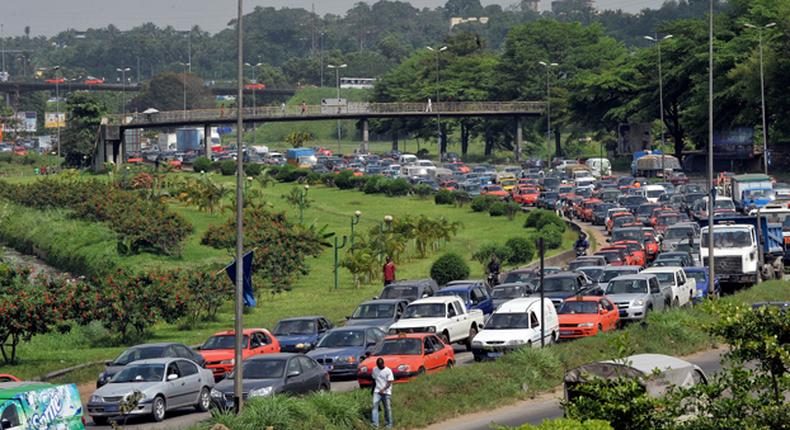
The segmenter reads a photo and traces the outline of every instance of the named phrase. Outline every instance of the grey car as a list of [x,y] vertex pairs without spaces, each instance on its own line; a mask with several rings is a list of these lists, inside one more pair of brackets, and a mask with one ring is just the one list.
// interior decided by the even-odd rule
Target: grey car
[[673,251],[677,243],[682,242],[689,242],[690,238],[693,241],[700,236],[700,228],[698,224],[693,222],[684,222],[669,226],[662,236],[661,251]]
[[370,326],[379,328],[386,333],[391,325],[395,323],[400,318],[409,302],[407,299],[376,299],[361,303],[355,310],[352,315],[347,317],[346,326]]
[[615,266],[609,265],[604,267],[602,272],[597,282],[599,287],[604,291],[606,287],[611,280],[619,276],[638,274],[642,270],[642,266]]
[[670,286],[662,287],[655,275],[651,274],[637,274],[617,277],[610,281],[605,291],[606,296],[617,305],[621,321],[643,320],[649,312],[663,310],[665,306],[666,291]]
[[[314,360],[302,354],[286,353],[279,353],[254,356],[244,361],[242,369],[242,399],[271,396],[277,394],[306,394],[317,391],[330,391],[331,384],[328,372]],[[211,403],[220,410],[228,410],[234,408],[234,382],[235,376],[233,372],[229,377],[220,382],[211,392]]]
[[107,383],[111,378],[128,364],[134,361],[157,358],[186,358],[195,362],[201,367],[205,367],[205,359],[198,353],[187,346],[179,343],[153,343],[139,345],[128,348],[116,358],[114,360],[105,362],[106,367],[99,376],[96,383],[96,387],[99,388]]
[[493,288],[491,295],[494,309],[496,309],[504,303],[510,300],[523,297],[527,297],[533,293],[537,289],[532,283],[526,282],[514,282],[512,283],[507,283],[498,285]]
[[150,415],[154,421],[163,421],[167,411],[184,407],[193,407],[199,411],[206,412],[210,406],[210,390],[215,386],[212,372],[199,366],[193,361],[181,358],[156,358],[158,359],[141,360],[130,363],[113,376],[108,383],[94,392],[87,405],[88,413],[97,425],[105,425],[110,418],[121,416],[120,403],[139,391],[141,397],[137,408],[131,411],[128,415]]
[[384,287],[378,298],[385,299],[405,299],[410,302],[422,298],[432,296],[438,289],[438,284],[432,279],[428,278],[426,279],[397,281]]

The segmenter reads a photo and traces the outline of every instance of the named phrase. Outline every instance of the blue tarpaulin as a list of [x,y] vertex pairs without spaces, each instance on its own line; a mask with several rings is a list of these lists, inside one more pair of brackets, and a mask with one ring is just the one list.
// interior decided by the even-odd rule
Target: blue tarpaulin
[[[252,282],[252,265],[254,253],[252,250],[243,255],[243,297],[244,305],[250,307],[256,306],[256,302]],[[236,262],[235,260],[225,268],[226,272],[235,286],[236,280]]]

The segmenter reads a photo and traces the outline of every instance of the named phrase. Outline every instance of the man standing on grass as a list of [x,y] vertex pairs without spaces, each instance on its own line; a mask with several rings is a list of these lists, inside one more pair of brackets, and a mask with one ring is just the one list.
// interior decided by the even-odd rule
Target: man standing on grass
[[384,287],[395,281],[395,275],[396,267],[390,256],[386,257],[386,262],[383,268]]
[[375,428],[379,428],[379,403],[383,404],[386,427],[391,429],[393,425],[391,405],[392,384],[394,380],[394,376],[392,370],[384,365],[384,358],[378,358],[376,362],[376,368],[373,368],[372,375],[374,382],[373,404],[372,413],[372,423]]

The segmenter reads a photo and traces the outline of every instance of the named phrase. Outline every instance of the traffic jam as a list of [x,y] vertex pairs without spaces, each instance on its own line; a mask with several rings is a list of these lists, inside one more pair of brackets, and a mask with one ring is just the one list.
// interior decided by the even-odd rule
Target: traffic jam
[[[234,362],[234,330],[216,333],[194,348],[174,342],[132,346],[111,361],[100,375],[85,411],[100,426],[121,415],[121,401],[130,390],[142,391],[137,408],[130,413],[161,422],[170,410],[188,406],[200,411],[234,409],[233,371],[242,364],[244,399],[281,394],[299,395],[332,389],[333,381],[353,381],[361,388],[371,388],[377,359],[382,358],[398,383],[480,361],[494,360],[516,349],[542,346],[616,330],[626,324],[643,321],[652,313],[696,304],[708,298],[769,279],[782,279],[784,272],[784,249],[790,235],[790,187],[762,174],[736,175],[722,172],[716,179],[715,203],[709,206],[706,188],[678,172],[667,171],[647,176],[612,175],[609,160],[599,158],[587,160],[558,160],[548,172],[534,166],[508,170],[514,177],[493,175],[493,183],[481,186],[503,199],[519,203],[524,211],[547,210],[578,225],[581,233],[563,267],[546,266],[542,274],[534,265],[491,274],[485,279],[458,280],[441,286],[431,279],[401,280],[385,286],[378,296],[360,303],[340,326],[320,315],[296,316],[279,321],[272,329],[250,328],[243,332],[243,363]],[[708,279],[709,234],[713,234],[715,279]],[[710,226],[708,211],[712,205],[714,225]],[[177,390],[167,381],[182,380]]]

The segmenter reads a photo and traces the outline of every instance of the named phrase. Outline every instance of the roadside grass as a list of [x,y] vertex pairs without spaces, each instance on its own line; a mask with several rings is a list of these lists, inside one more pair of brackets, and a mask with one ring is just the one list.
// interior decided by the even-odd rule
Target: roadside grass
[[[459,415],[498,408],[525,399],[531,398],[542,392],[561,385],[565,371],[593,361],[619,358],[636,353],[657,353],[680,356],[716,346],[716,340],[703,331],[704,325],[714,320],[704,305],[650,314],[646,324],[631,324],[622,330],[555,345],[542,349],[524,349],[508,354],[496,361],[469,365],[416,379],[406,384],[399,384],[394,387],[393,404],[395,423],[398,428],[417,428],[444,421]],[[264,428],[272,423],[261,411],[262,405],[273,409],[272,403],[288,402],[295,407],[293,398],[277,397],[250,402],[240,417],[219,416],[192,428],[206,429],[216,422],[233,423],[232,428]],[[790,283],[783,281],[765,282],[750,289],[722,299],[722,301],[748,304],[768,300],[790,301]],[[369,419],[370,395],[368,390],[358,390],[351,393],[330,394],[338,402],[361,402],[351,407],[360,412],[353,427],[366,427]],[[329,415],[303,416],[278,428],[300,429],[317,428],[311,425],[320,422],[327,428],[341,428]],[[315,396],[308,396],[298,399],[303,405],[309,405]]]
[[[209,214],[179,203],[172,203],[171,208],[186,217],[195,226],[195,232],[186,241],[181,257],[166,257],[144,253],[130,257],[118,256],[114,234],[103,224],[70,219],[66,211],[41,211],[13,205],[7,207],[7,218],[0,226],[0,235],[6,245],[39,256],[53,266],[79,274],[100,273],[118,266],[134,270],[147,270],[155,267],[187,269],[211,264],[219,270],[233,259],[226,251],[214,249],[200,244],[200,240],[208,225],[222,223],[231,216],[230,212]],[[486,213],[473,213],[469,207],[436,206],[431,198],[426,200],[415,197],[388,197],[381,195],[368,195],[355,191],[318,186],[310,188],[309,197],[315,201],[305,212],[305,224],[315,223],[341,235],[349,235],[351,218],[356,209],[363,213],[355,232],[362,234],[382,221],[385,215],[400,217],[423,214],[429,217],[445,216],[449,221],[459,221],[464,225],[455,237],[434,254],[424,259],[416,258],[413,250],[398,264],[397,279],[425,278],[434,259],[443,252],[453,251],[461,255],[469,262],[472,278],[483,278],[483,266],[471,260],[471,256],[481,244],[490,241],[503,242],[512,237],[525,237],[530,231],[523,228],[523,214],[511,221],[504,217],[491,217]],[[333,249],[326,249],[318,258],[308,260],[310,272],[295,283],[292,290],[275,296],[261,289],[259,305],[244,316],[244,326],[272,328],[279,319],[300,315],[321,314],[340,325],[359,303],[378,294],[382,288],[378,281],[355,290],[350,272],[341,268],[338,291],[333,289]],[[35,337],[19,346],[20,363],[15,365],[0,365],[1,370],[26,378],[36,377],[55,370],[90,361],[115,358],[123,349],[106,336],[94,335],[89,328],[75,327],[69,335],[49,334]],[[200,344],[213,333],[232,328],[233,310],[229,302],[221,309],[216,321],[207,321],[184,328],[177,324],[156,324],[142,342],[178,341],[188,345]],[[276,210],[285,210],[291,220],[298,222],[298,211],[288,206],[281,196],[288,193],[295,184],[278,184],[263,190],[265,200]],[[563,238],[563,247],[548,254],[552,255],[571,248],[576,236],[569,228]],[[217,176],[216,180],[230,186],[235,178]]]

